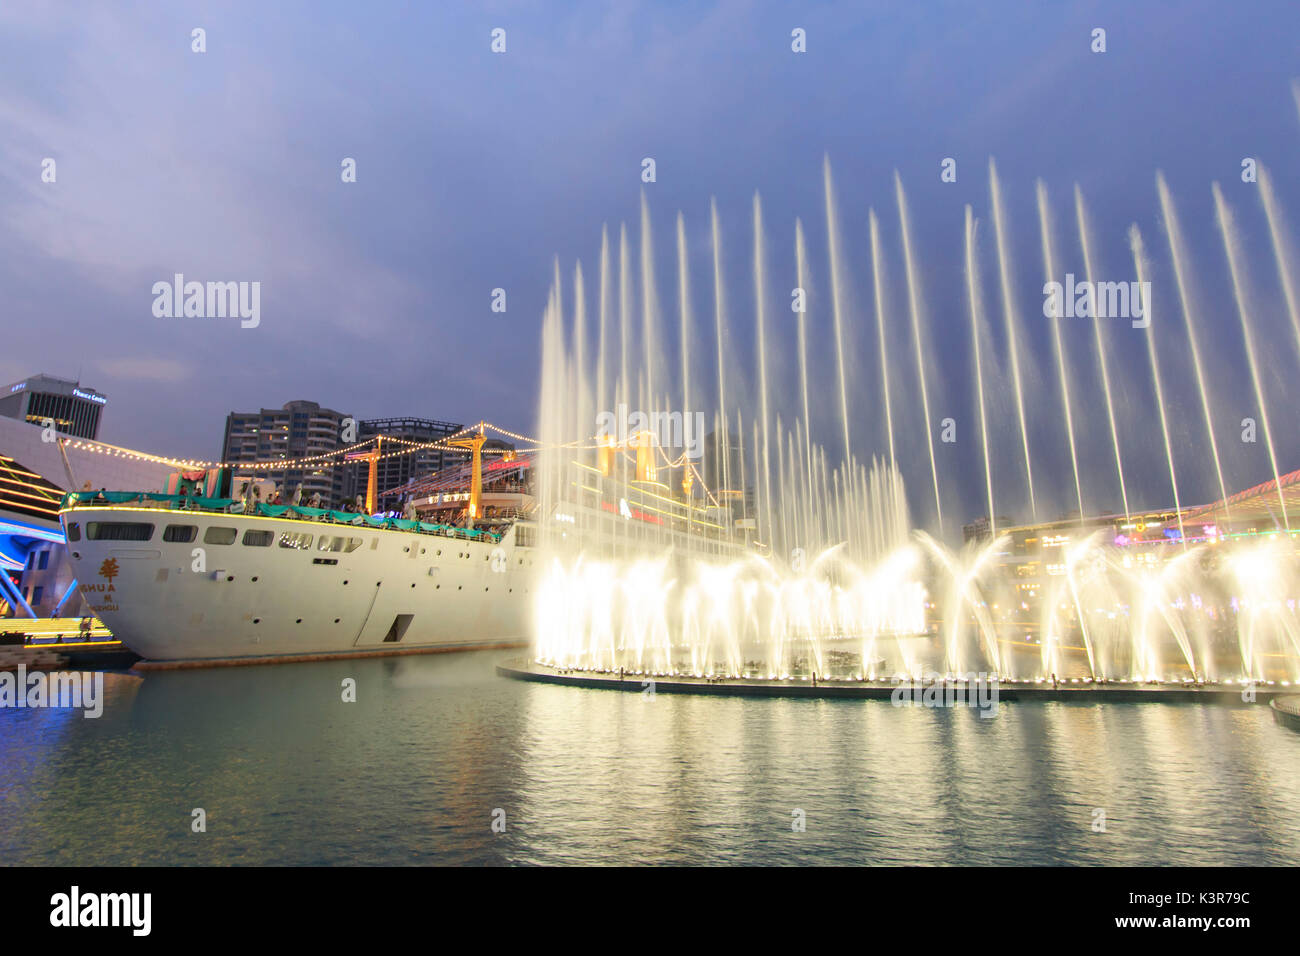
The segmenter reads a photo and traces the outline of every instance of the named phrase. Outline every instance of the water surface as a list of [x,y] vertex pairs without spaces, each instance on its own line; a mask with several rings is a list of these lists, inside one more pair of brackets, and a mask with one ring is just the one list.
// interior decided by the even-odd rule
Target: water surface
[[[968,709],[932,710],[874,701],[755,700],[625,693],[513,682],[494,676],[493,664],[513,655],[491,652],[132,675],[107,674],[105,713],[96,721],[68,711],[0,710],[0,859],[9,864],[882,864],[1296,864],[1300,854],[1300,736],[1274,724],[1266,707],[1158,704],[1003,704],[993,720]],[[191,811],[201,806],[207,813],[207,833],[191,832]],[[357,703],[342,702],[342,681],[356,679]],[[1105,812],[1105,832],[1094,831],[1097,808]],[[800,810],[807,830],[792,830]]]

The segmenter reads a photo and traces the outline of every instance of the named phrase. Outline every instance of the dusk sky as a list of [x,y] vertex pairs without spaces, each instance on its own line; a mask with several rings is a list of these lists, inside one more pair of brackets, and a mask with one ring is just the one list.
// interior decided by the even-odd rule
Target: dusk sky
[[[517,3],[0,4],[0,284],[4,330],[0,382],[46,371],[108,394],[103,440],[164,455],[217,457],[226,413],[308,399],[362,418],[407,415],[535,430],[541,317],[557,255],[566,283],[580,258],[593,310],[601,227],[625,223],[636,240],[643,188],[654,227],[658,298],[667,324],[676,324],[675,214],[686,216],[694,310],[702,338],[711,342],[713,301],[708,200],[716,195],[722,226],[733,367],[750,377],[753,351],[752,194],[762,194],[767,238],[768,310],[778,338],[791,339],[794,220],[801,216],[810,243],[815,433],[838,450],[838,401],[831,344],[822,160],[830,157],[845,258],[854,441],[858,453],[883,452],[867,214],[873,206],[881,220],[890,352],[896,354],[899,460],[919,522],[932,511],[925,437],[916,401],[893,172],[907,191],[933,361],[932,421],[955,416],[960,440],[940,454],[948,507],[963,521],[983,512],[962,249],[964,205],[979,219],[981,282],[993,364],[987,371],[999,480],[1013,501],[1021,479],[989,204],[989,158],[996,159],[1007,208],[1035,466],[1054,514],[1074,498],[1046,318],[1034,179],[1050,190],[1061,271],[1082,275],[1071,191],[1078,182],[1091,214],[1101,278],[1133,279],[1126,229],[1136,222],[1150,254],[1157,337],[1185,503],[1217,497],[1154,185],[1158,168],[1167,176],[1187,240],[1225,471],[1236,488],[1272,477],[1266,445],[1241,443],[1239,420],[1257,413],[1210,187],[1217,180],[1237,219],[1280,470],[1300,468],[1294,413],[1297,357],[1257,183],[1241,181],[1244,157],[1269,169],[1293,239],[1300,216],[1300,123],[1291,83],[1300,73],[1300,5],[1279,3]],[[1151,506],[1172,503],[1143,333],[1116,319],[1109,329],[1132,495]],[[1063,319],[1066,360],[1075,379],[1089,510],[1119,506],[1089,323]],[[235,318],[155,318],[152,285],[178,272],[190,280],[261,282],[261,325],[245,330]],[[796,372],[784,347],[775,403],[794,418]],[[957,182],[940,181],[944,158],[957,159]],[[1092,29],[1106,29],[1106,52],[1090,51]],[[792,29],[806,30],[807,53],[791,51]],[[492,29],[506,30],[506,53],[491,52]],[[357,182],[341,181],[343,158],[356,159]],[[507,312],[492,312],[492,289],[506,289]],[[656,182],[642,183],[642,158],[656,160]],[[192,52],[192,29],[206,30],[206,53]],[[57,161],[57,181],[42,182],[44,158]]]

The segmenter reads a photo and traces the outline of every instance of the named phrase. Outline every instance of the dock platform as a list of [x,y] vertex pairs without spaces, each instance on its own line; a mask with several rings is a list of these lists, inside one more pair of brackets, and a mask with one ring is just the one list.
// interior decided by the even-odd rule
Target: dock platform
[[1270,707],[1277,723],[1290,729],[1300,732],[1300,696],[1284,696],[1280,695],[1272,698],[1270,702]]
[[[516,660],[496,667],[499,676],[522,681],[638,693],[677,693],[745,697],[824,699],[921,701],[927,690],[942,697],[947,687],[964,688],[973,698],[977,685],[959,682],[917,683],[824,679],[740,679],[582,671],[554,668],[534,661]],[[1250,706],[1295,693],[1293,688],[1261,683],[1248,690],[1241,684],[1198,683],[1066,682],[999,681],[996,686],[998,702],[1115,702],[1212,703],[1222,705]]]

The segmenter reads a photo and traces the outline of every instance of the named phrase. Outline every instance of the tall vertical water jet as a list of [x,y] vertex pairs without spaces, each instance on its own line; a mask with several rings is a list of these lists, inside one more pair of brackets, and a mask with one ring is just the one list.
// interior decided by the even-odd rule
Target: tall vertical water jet
[[980,423],[981,438],[991,538],[996,538],[997,517],[995,508],[988,438],[987,419],[980,346],[981,332],[980,311],[980,299],[975,251],[975,223],[970,205],[965,206],[965,269],[976,378],[976,389]]
[[896,169],[894,176],[896,200],[898,209],[907,283],[912,332],[927,440],[933,487],[939,536],[943,538],[943,520],[932,429],[921,328],[919,294],[917,288],[917,278],[913,259],[909,220],[904,192],[899,174]]
[[646,377],[646,391],[647,401],[641,406],[648,411],[654,411],[656,365],[658,361],[657,326],[657,305],[654,273],[653,244],[647,198],[643,189],[641,195],[640,255],[642,304],[642,337],[640,353]]
[[749,505],[747,499],[747,467],[745,453],[745,434],[743,416],[741,411],[737,409],[736,418],[737,456],[737,466],[739,470],[739,486],[742,521],[749,518]]
[[686,234],[683,216],[679,211],[676,222],[676,229],[678,261],[679,349],[681,353],[681,375],[683,428],[687,428],[686,422],[692,408],[691,395],[690,359],[692,322],[691,317],[687,246]]
[[[823,164],[824,194],[827,228],[832,310],[838,378],[841,418],[844,445],[843,452],[844,460],[848,461],[851,454],[850,419],[847,398],[847,380],[845,372],[841,277],[839,236],[830,165],[828,155],[824,153]],[[893,459],[891,433],[891,464]]]
[[761,457],[762,467],[761,475],[764,501],[761,511],[766,526],[770,529],[772,512],[770,460],[769,401],[765,309],[766,289],[761,198],[756,190],[753,199],[753,231],[754,235],[753,264],[755,295],[755,318],[757,330],[760,416],[762,439]]
[[621,351],[620,375],[615,387],[615,407],[621,401],[631,401],[631,382],[629,372],[629,353],[631,346],[631,266],[626,224],[620,223],[619,274],[620,347]]
[[1101,375],[1111,437],[1124,512],[1127,520],[1131,518],[1115,414],[1114,404],[1101,323],[1096,315],[1094,291],[1096,287],[1089,229],[1081,190],[1076,182],[1074,189],[1076,219],[1088,290],[1087,295],[1087,317],[1092,321],[1098,362]]
[[[1074,480],[1080,521],[1084,519],[1085,511],[1083,501],[1076,445],[1069,376],[1064,357],[1060,324],[1064,318],[1063,312],[1050,318],[1051,328],[1066,427],[1066,431]],[[1040,178],[1036,183],[1036,191],[1045,277],[1047,283],[1059,282],[1052,237],[1051,215],[1046,185]]]
[[812,456],[808,373],[807,324],[807,312],[809,297],[807,256],[801,221],[796,217],[795,231],[796,269],[797,286],[802,292],[802,308],[796,317],[797,325],[798,355],[802,401],[804,449],[807,467],[806,486],[809,505],[812,497]]
[[780,545],[778,550],[777,545],[778,535],[774,532],[770,537],[773,544],[773,553],[789,554],[789,506],[790,502],[785,490],[786,465],[785,460],[785,442],[781,416],[778,412],[775,423],[777,454],[777,498],[779,518],[773,514],[773,524],[774,530],[779,524],[780,532]]
[[[587,330],[585,284],[580,259],[575,265],[574,277],[573,359],[576,378],[584,374],[587,367]],[[590,394],[586,388],[578,387],[575,391],[574,412],[575,418],[573,434],[575,438],[584,438],[590,434],[595,421],[595,410],[590,407]]]
[[1005,327],[1007,336],[1013,387],[1024,457],[1027,489],[1031,513],[1036,522],[1037,518],[1036,503],[1027,424],[1024,407],[1024,392],[1020,368],[1020,349],[1017,311],[1014,300],[1001,192],[994,161],[990,159],[989,170],[991,201]]
[[[1180,542],[1185,548],[1186,540],[1183,530],[1183,519],[1174,458],[1154,333],[1155,326],[1153,319],[1151,298],[1141,291],[1137,294],[1146,299],[1143,306],[1146,323],[1145,333],[1150,367],[1152,375],[1155,397],[1171,482],[1171,487],[1178,520]],[[1146,277],[1146,259],[1144,245],[1137,224],[1131,224],[1128,234],[1139,290],[1149,289]]]
[[607,395],[608,332],[610,283],[610,255],[608,229],[606,225],[602,225],[601,240],[599,284],[599,310],[598,359],[596,381],[596,409],[607,410],[614,408]]
[[1171,254],[1176,286],[1188,339],[1206,432],[1214,463],[1219,487],[1226,514],[1230,516],[1226,486],[1214,431],[1210,397],[1196,331],[1196,323],[1188,287],[1185,262],[1186,253],[1172,198],[1162,172],[1157,171],[1156,181],[1160,204]]
[[887,432],[889,461],[891,467],[896,467],[895,444],[890,385],[888,354],[886,345],[885,316],[883,294],[883,273],[878,222],[873,208],[868,215],[869,226],[877,339],[881,377],[881,386]]
[[1269,228],[1271,243],[1282,287],[1296,347],[1300,351],[1300,307],[1297,303],[1297,293],[1294,282],[1292,260],[1280,209],[1273,188],[1271,174],[1261,165],[1258,170],[1258,185]]
[[1275,483],[1283,527],[1289,529],[1289,522],[1285,499],[1280,482],[1280,477],[1267,407],[1260,376],[1249,309],[1247,304],[1241,265],[1238,260],[1237,240],[1233,218],[1218,183],[1214,181],[1212,188],[1216,209],[1218,225],[1224,244],[1236,306],[1241,326],[1255,397],[1259,407],[1260,416]]
[[[760,458],[760,443],[759,438],[760,432],[757,418],[754,418],[751,423],[753,433],[751,441],[755,490],[754,513],[755,533],[754,538],[760,542],[764,540],[759,532],[758,515],[761,505],[762,487],[761,483],[762,465]],[[771,553],[772,543],[769,536],[766,542]]]
[[[724,346],[725,312],[725,303],[720,230],[716,199],[711,196],[710,207],[715,315],[715,343],[717,363],[717,390],[721,427],[722,454],[718,460],[721,466],[719,472],[724,489],[731,490],[731,448],[729,436],[729,427],[726,372],[725,368],[728,351]],[[739,430],[738,435],[742,448],[740,454],[740,463],[743,468],[743,430]],[[728,520],[729,533],[734,524]],[[742,481],[742,500],[744,486]]]
[[[682,392],[681,397],[682,445],[681,454],[684,464],[683,475],[688,477],[693,466],[690,456],[690,437],[692,406],[690,385],[691,327],[691,320],[688,263],[684,216],[679,212],[677,218],[678,284],[679,302],[679,348],[681,355]],[[693,497],[694,483],[683,483],[683,489],[689,498]],[[694,512],[688,510],[687,517],[688,535],[694,522]],[[695,440],[699,442],[704,436],[696,434]]]

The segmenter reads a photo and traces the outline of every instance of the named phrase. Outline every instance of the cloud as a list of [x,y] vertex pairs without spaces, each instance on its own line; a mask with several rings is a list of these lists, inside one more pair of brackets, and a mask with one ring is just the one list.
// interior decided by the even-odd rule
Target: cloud
[[186,364],[171,358],[151,357],[126,357],[113,359],[101,359],[96,362],[96,366],[111,378],[145,382],[173,384],[186,381],[194,376],[194,370]]

